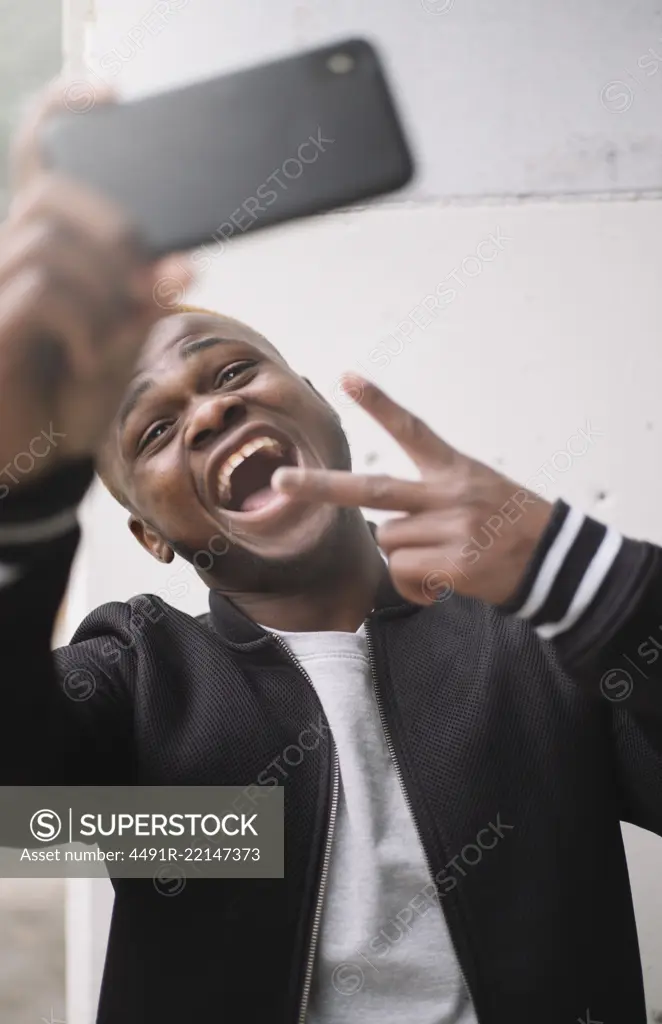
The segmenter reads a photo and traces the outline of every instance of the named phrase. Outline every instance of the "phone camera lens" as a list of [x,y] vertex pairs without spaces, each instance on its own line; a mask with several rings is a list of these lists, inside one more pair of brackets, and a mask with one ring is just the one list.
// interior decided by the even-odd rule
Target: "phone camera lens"
[[332,73],[339,74],[345,74],[353,70],[355,66],[355,59],[349,54],[342,52],[338,52],[329,57],[327,61],[327,67]]

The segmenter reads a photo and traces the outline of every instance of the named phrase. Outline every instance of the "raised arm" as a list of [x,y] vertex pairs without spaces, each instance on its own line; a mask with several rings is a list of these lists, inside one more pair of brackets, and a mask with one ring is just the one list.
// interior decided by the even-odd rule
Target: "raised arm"
[[[185,274],[175,260],[147,266],[122,214],[103,199],[72,182],[44,172],[39,165],[37,135],[41,121],[59,102],[59,90],[52,90],[23,127],[15,156],[16,192],[7,221],[0,228],[0,673],[3,695],[0,723],[0,784],[120,781],[131,771],[131,710],[127,680],[114,675],[107,662],[97,666],[94,641],[51,653],[55,616],[62,600],[78,538],[77,507],[92,478],[93,456],[111,421],[150,327],[163,314],[154,297],[155,282],[166,276],[184,280]],[[124,636],[130,629],[128,605],[108,628]]]
[[348,378],[347,389],[397,440],[419,468],[421,480],[401,480],[327,471],[279,469],[273,479],[274,486],[302,498],[396,511],[400,514],[377,527],[377,540],[388,557],[393,581],[405,598],[424,605],[454,592],[482,599],[509,613],[529,619],[542,639],[552,642],[564,666],[585,688],[633,713],[656,733],[662,751],[662,596],[662,548],[626,538],[561,502],[554,505],[481,463],[452,448],[417,417],[396,404],[376,386],[362,379]]

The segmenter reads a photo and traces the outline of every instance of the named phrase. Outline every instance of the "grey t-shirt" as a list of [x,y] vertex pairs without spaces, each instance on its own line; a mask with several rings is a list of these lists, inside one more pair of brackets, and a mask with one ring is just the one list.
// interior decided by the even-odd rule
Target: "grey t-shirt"
[[296,633],[271,630],[280,635],[310,677],[327,716],[339,756],[341,783],[328,879],[306,1024],[476,1024],[476,1018],[449,936],[421,844],[386,744],[373,689],[364,627],[354,633],[328,631]]

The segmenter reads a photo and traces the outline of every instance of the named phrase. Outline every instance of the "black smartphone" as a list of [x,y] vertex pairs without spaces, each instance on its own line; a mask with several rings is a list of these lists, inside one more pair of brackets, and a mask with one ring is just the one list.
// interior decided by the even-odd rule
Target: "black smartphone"
[[47,164],[89,184],[121,204],[137,229],[150,257],[192,248],[214,239],[220,242],[280,222],[325,211],[400,188],[410,180],[415,168],[377,52],[366,40],[352,39],[143,99],[119,104],[101,104],[83,114],[59,113],[44,125],[42,143]]

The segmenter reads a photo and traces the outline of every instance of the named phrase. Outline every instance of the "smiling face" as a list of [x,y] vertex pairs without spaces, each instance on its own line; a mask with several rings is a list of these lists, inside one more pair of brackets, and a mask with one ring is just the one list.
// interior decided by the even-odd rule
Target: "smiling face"
[[240,322],[219,316],[187,312],[164,317],[152,332],[102,453],[103,475],[121,492],[132,511],[131,530],[154,555],[168,561],[170,548],[194,563],[208,583],[231,590],[254,587],[268,591],[282,587],[285,579],[300,580],[305,565],[315,568],[315,552],[336,549],[354,514],[350,511],[299,502],[271,490],[269,483],[273,471],[280,465],[350,469],[349,448],[337,414],[304,379],[294,372],[267,340]]

